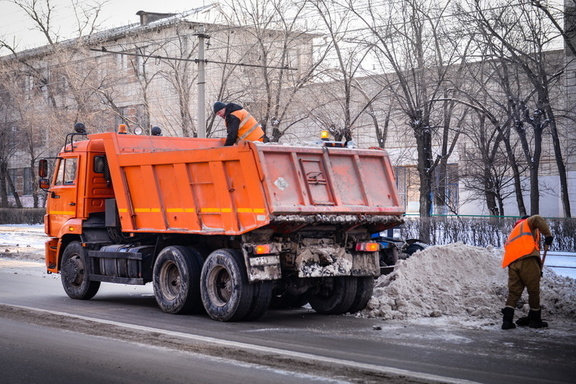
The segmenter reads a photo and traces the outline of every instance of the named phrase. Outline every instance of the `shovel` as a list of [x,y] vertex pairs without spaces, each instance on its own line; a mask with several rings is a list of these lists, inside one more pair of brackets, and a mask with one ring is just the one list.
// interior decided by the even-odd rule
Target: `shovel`
[[548,247],[546,246],[545,246],[543,255],[541,261],[541,277],[543,274],[543,269],[546,257],[548,251]]

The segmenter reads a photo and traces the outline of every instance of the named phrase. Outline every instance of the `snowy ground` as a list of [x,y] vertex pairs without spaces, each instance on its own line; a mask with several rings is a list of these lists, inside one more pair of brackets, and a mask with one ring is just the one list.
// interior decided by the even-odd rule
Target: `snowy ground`
[[7,258],[13,259],[44,260],[44,244],[47,238],[45,234],[43,225],[8,225],[4,224],[0,226],[0,258],[4,259]]
[[[400,261],[391,275],[381,276],[377,281],[375,291],[367,309],[363,311],[364,316],[388,319],[419,319],[445,317],[460,317],[471,326],[480,327],[492,327],[495,321],[500,321],[500,310],[503,306],[507,296],[507,269],[501,269],[502,250],[493,248],[482,248],[456,243],[447,245],[431,247],[415,254],[407,260]],[[541,303],[544,318],[570,322],[576,325],[576,279],[559,275],[549,267],[545,267],[541,284]],[[527,295],[525,291],[520,304],[517,314],[528,313]]]
[[[500,310],[503,306],[507,295],[507,270],[500,267],[501,249],[482,248],[456,243],[447,245],[429,247],[406,260],[401,260],[391,274],[378,278],[373,296],[366,309],[355,316],[423,322],[432,320],[436,323],[455,323],[473,328],[494,328],[501,320]],[[43,258],[45,236],[42,225],[0,225],[0,267],[5,272],[26,270],[26,273],[45,274]],[[541,303],[545,319],[569,329],[576,329],[576,269],[545,267],[541,284]],[[576,257],[571,258],[551,252],[546,259],[546,265],[576,266]],[[516,315],[528,313],[527,296],[525,292]]]

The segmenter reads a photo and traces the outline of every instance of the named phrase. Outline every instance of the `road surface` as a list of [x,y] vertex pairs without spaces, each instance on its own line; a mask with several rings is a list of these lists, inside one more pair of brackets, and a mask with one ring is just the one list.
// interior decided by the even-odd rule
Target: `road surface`
[[573,323],[569,329],[555,323],[547,330],[519,329],[509,332],[500,330],[497,316],[492,329],[470,329],[441,318],[434,323],[407,322],[357,318],[352,316],[322,316],[307,308],[269,312],[256,323],[220,323],[203,316],[179,316],[162,313],[155,303],[151,286],[128,286],[104,284],[94,299],[87,301],[70,300],[64,293],[57,275],[46,275],[40,263],[15,261],[19,268],[0,268],[0,366],[4,383],[102,382],[143,383],[174,382],[220,383],[241,382],[320,382],[463,383],[470,382],[493,383],[572,383],[576,374],[576,334]]

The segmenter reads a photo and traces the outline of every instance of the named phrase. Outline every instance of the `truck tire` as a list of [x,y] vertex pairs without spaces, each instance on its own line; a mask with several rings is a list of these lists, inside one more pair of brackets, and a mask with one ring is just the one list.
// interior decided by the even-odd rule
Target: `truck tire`
[[88,300],[94,297],[98,291],[100,286],[100,281],[90,281],[87,268],[87,255],[85,250],[78,241],[73,241],[68,244],[65,249],[62,257],[60,274],[63,287],[68,296],[73,299]]
[[155,298],[161,310],[167,313],[179,314],[196,313],[201,312],[202,308],[200,293],[200,277],[202,265],[202,259],[200,254],[193,249],[182,246],[168,246],[160,252],[155,262],[153,270],[153,283]]
[[372,296],[374,287],[374,278],[370,276],[363,276],[361,277],[357,277],[357,285],[356,294],[353,303],[347,312],[354,313],[362,310],[365,308]]
[[352,305],[356,296],[357,284],[356,278],[348,276],[341,277],[336,277],[325,279],[323,285],[306,296],[312,308],[317,312],[323,314],[342,314],[347,312]]
[[273,294],[270,306],[271,309],[282,309],[299,308],[309,303],[305,294],[295,295],[287,292],[283,292],[279,294]]
[[267,309],[269,308],[272,297],[272,292],[273,290],[271,281],[262,281],[252,284],[253,290],[253,298],[250,309],[247,315],[241,320],[248,321],[252,321],[257,319],[263,316]]
[[222,321],[238,321],[243,319],[249,314],[250,310],[255,310],[252,306],[254,294],[253,286],[249,284],[243,258],[241,254],[237,251],[232,249],[220,249],[211,253],[206,260],[202,269],[201,278],[201,295],[203,304],[206,311],[212,319]]

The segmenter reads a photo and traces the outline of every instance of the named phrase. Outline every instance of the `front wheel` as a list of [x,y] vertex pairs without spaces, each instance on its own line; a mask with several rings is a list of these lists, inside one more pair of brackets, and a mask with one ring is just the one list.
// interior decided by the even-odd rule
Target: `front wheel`
[[93,298],[99,290],[100,285],[100,281],[90,281],[87,268],[87,257],[86,252],[79,242],[73,241],[67,245],[63,253],[61,264],[61,281],[64,289],[68,296],[73,299],[87,300]]

